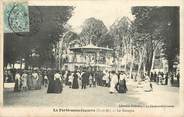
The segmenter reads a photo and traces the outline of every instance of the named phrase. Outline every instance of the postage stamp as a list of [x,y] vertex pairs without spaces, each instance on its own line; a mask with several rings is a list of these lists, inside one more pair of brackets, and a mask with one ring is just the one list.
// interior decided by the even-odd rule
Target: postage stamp
[[18,2],[20,3],[14,2],[10,2],[12,3],[5,3],[4,8],[4,32],[7,33],[11,33],[15,32],[13,33],[22,32],[28,32],[29,30],[29,19],[28,10],[28,6],[26,2]]

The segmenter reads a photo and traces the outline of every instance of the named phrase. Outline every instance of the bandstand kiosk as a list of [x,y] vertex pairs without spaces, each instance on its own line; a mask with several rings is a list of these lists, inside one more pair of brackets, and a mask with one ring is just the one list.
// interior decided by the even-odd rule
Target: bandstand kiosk
[[73,58],[71,62],[65,63],[65,65],[66,65],[72,70],[75,68],[73,67],[78,67],[79,69],[85,67],[90,67],[90,68],[98,70],[111,69],[113,63],[113,59],[112,55],[113,53],[113,49],[108,48],[104,47],[99,47],[94,45],[90,42],[89,44],[84,46],[78,47],[73,47],[69,48],[73,56],[72,58]]

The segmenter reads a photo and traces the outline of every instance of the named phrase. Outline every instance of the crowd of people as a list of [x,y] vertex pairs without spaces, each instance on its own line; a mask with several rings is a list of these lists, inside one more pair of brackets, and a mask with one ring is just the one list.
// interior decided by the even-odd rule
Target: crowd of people
[[179,72],[175,73],[171,73],[170,71],[170,73],[158,72],[159,73],[155,72],[151,72],[150,79],[152,82],[155,82],[159,85],[174,85],[174,81],[175,77],[177,80],[176,81],[179,86],[179,81],[180,75],[179,77]]
[[[74,72],[67,69],[62,71],[56,70],[41,70],[37,69],[33,70],[18,70],[12,74],[8,71],[5,72],[4,77],[4,81],[15,82],[14,91],[17,92],[31,90],[39,90],[43,87],[47,87],[47,93],[60,93],[63,91],[63,87],[67,87],[73,89],[80,89],[84,90],[88,88],[93,88],[99,86],[103,87],[107,87],[109,88],[109,92],[110,94],[117,93],[126,93],[128,90],[126,82],[129,75],[128,75],[123,71],[115,72],[117,71],[113,71],[103,70],[105,71],[97,70],[93,70],[86,67],[83,67],[85,68],[78,70],[80,69],[75,68]],[[145,85],[144,86],[144,90],[147,91],[152,91],[153,89],[152,82],[156,82],[159,85],[166,85],[173,82],[172,79],[173,78],[169,79],[169,74],[165,74],[161,72],[157,73],[152,73],[151,71],[150,78],[148,74],[144,74],[144,78],[141,78]],[[177,75],[178,80],[179,79],[179,75]]]
[[53,79],[49,80],[49,83],[47,93],[61,93],[63,89],[64,86],[74,89],[81,89],[86,90],[84,89],[100,86],[105,87],[109,87],[109,92],[112,93],[118,92],[119,93],[126,93],[127,89],[126,82],[126,76],[124,72],[117,73],[114,71],[109,72],[106,70],[102,72],[103,71],[90,71],[89,69],[85,68],[81,71],[75,70],[72,72],[68,70],[66,70],[62,72],[56,71],[54,75]]
[[60,93],[63,91],[63,87],[68,87],[72,89],[82,89],[84,90],[88,88],[93,88],[99,86],[104,87],[108,87],[110,93],[116,93],[114,92],[122,93],[126,93],[127,89],[126,82],[126,76],[125,72],[122,71],[117,73],[114,71],[110,71],[106,70],[102,71],[92,71],[88,68],[84,68],[81,70],[75,69],[74,71],[64,70],[65,71],[53,70],[17,70],[14,75],[9,73],[8,72],[8,71],[5,72],[4,79],[7,80],[11,79],[12,83],[14,79],[14,83],[15,81],[14,91],[17,92],[31,90],[40,90],[43,86],[48,88],[47,89],[47,93]]
[[41,89],[42,85],[44,84],[46,87],[47,85],[48,80],[46,76],[43,75],[41,71],[33,70],[34,71],[24,70],[22,71],[17,71],[15,75],[15,84],[14,91],[17,92],[22,91],[33,90],[37,90]]

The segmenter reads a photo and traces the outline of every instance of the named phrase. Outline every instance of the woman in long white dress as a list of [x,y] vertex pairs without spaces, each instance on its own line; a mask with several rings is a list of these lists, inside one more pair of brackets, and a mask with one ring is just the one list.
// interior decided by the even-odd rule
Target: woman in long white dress
[[32,74],[33,78],[32,76],[33,84],[33,89],[37,90],[38,88],[38,81],[39,77],[37,72],[35,70]]
[[111,78],[110,76],[111,80],[110,85],[110,90],[109,88],[110,93],[114,93],[117,92],[115,87],[118,82],[118,77],[116,73],[114,72],[116,71],[112,71],[111,74]]
[[69,87],[70,88],[71,88],[73,81],[73,74],[72,72],[69,76],[69,81],[68,79],[69,85],[68,83]]
[[27,83],[28,75],[26,71],[23,72],[25,73],[23,73],[21,78],[22,82],[22,90],[25,91],[28,89]]
[[38,87],[36,88],[41,89],[41,86],[43,82],[43,77],[40,71],[38,73],[38,78],[37,85]]
[[150,81],[150,79],[148,75],[146,75],[145,78],[144,86],[144,90],[145,92],[149,92],[152,91],[152,85]]
[[17,92],[21,91],[21,77],[18,71],[15,76],[15,84],[14,91]]
[[47,87],[48,85],[48,76],[46,72],[44,75],[44,86]]

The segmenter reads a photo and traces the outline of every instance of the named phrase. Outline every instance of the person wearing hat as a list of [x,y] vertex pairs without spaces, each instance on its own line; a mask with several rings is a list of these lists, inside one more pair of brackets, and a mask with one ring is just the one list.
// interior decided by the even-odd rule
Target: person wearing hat
[[119,82],[116,88],[119,94],[120,93],[126,93],[128,89],[127,88],[126,81],[126,77],[127,77],[124,71],[120,72],[119,78]]
[[27,84],[28,75],[26,70],[24,70],[22,76],[21,77],[22,87],[22,91],[26,91],[28,89]]
[[107,87],[109,82],[109,75],[108,70],[105,70],[103,78],[104,82],[103,80],[104,84],[104,86]]
[[54,75],[54,92],[52,93],[61,93],[63,89],[63,82],[61,78],[61,76],[59,72],[59,71],[58,69]]
[[72,89],[79,89],[79,79],[80,77],[77,70],[75,70],[72,76],[73,76],[72,87]]
[[38,88],[38,81],[39,77],[37,71],[35,69],[32,74],[33,87],[33,89],[37,90]]
[[42,83],[43,81],[43,77],[41,71],[38,71],[38,78],[37,85],[38,87],[36,88],[40,90],[41,88]]
[[82,89],[86,89],[87,84],[89,76],[89,74],[86,69],[85,67],[82,74],[81,73],[82,83]]
[[111,78],[110,86],[109,91],[111,94],[116,92],[116,85],[118,82],[118,77],[115,71],[112,71],[111,74],[110,78]]
[[48,81],[49,83],[48,79],[48,75],[46,70],[44,73],[44,86],[47,87],[48,85]]
[[47,93],[54,93],[55,82],[54,81],[54,75],[55,75],[53,70],[50,70],[48,74],[49,84],[48,83]]
[[33,86],[32,73],[32,71],[29,71],[28,73],[27,82],[28,89],[30,90],[34,87]]
[[144,87],[144,91],[147,92],[153,91],[153,89],[152,85],[150,81],[150,79],[148,75],[149,74],[145,74]]
[[21,77],[19,71],[17,71],[15,77],[15,82],[14,91],[17,92],[21,91]]

